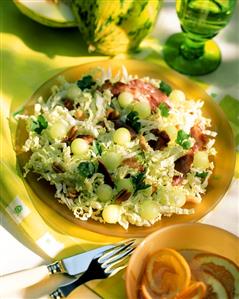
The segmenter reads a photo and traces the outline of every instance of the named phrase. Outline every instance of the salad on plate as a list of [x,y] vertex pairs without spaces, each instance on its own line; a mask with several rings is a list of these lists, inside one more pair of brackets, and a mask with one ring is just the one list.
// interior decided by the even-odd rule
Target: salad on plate
[[139,226],[150,226],[164,217],[169,217],[174,214],[193,214],[195,209],[184,207],[189,202],[200,204],[214,167],[213,157],[216,153],[214,146],[216,134],[211,128],[211,120],[203,116],[202,111],[203,101],[187,98],[183,91],[174,89],[164,81],[148,77],[141,78],[129,74],[123,66],[117,75],[112,76],[110,70],[94,69],[74,82],[68,82],[62,77],[58,77],[58,84],[52,86],[51,94],[47,99],[39,98],[35,104],[33,114],[23,114],[16,116],[25,121],[28,134],[23,150],[30,153],[30,157],[24,167],[25,176],[30,171],[35,173],[55,187],[55,196],[59,202],[66,205],[77,218],[86,221],[90,218],[103,223],[119,224],[127,230],[129,224]]

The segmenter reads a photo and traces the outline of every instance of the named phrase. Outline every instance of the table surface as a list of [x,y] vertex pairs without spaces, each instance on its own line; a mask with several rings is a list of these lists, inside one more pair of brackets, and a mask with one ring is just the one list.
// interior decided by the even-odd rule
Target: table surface
[[[227,94],[239,98],[238,92],[239,88],[239,35],[235,27],[239,22],[239,1],[237,8],[230,23],[215,39],[218,43],[222,52],[222,63],[218,69],[213,73],[200,78],[204,81],[213,84],[216,89],[212,90],[222,97]],[[36,266],[44,263],[44,260],[27,247],[25,240],[20,239],[16,236],[10,223],[0,214],[1,219],[0,236],[1,243],[0,250],[1,261],[0,270],[0,275]],[[239,236],[239,180],[234,179],[227,194],[221,202],[213,212],[207,216],[203,222],[223,228]],[[160,13],[157,24],[153,33],[154,37],[159,38],[161,45],[165,42],[166,38],[172,34],[180,31],[180,29],[173,2],[170,0],[165,0],[164,5]],[[81,298],[88,299],[100,298],[82,286],[82,294]],[[9,295],[6,299],[21,298],[20,296]]]

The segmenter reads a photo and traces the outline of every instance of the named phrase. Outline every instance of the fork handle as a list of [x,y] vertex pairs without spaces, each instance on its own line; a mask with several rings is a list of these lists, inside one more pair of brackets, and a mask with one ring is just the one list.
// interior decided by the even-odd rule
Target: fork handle
[[58,299],[67,297],[71,292],[79,286],[91,280],[92,280],[92,275],[88,275],[90,274],[86,272],[75,281],[66,285],[60,287],[50,294],[50,298],[54,299]]
[[1,276],[0,283],[0,294],[5,294],[5,293],[14,291],[20,289],[26,288],[37,283],[46,278],[51,274],[60,273],[64,272],[59,261],[54,263],[47,266],[45,265],[30,269],[24,270],[17,272]]

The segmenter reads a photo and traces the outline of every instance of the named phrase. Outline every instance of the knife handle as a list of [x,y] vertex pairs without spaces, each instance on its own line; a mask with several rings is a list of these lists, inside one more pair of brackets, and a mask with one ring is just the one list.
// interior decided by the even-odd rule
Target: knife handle
[[51,264],[47,265],[47,267],[49,274],[64,273],[66,272],[65,269],[62,264],[61,261],[57,261]]
[[20,289],[26,288],[37,283],[53,274],[58,273],[62,273],[65,271],[64,270],[61,263],[60,262],[56,262],[47,266],[45,265],[30,269],[28,269],[13,273],[1,276],[0,281],[0,295]]

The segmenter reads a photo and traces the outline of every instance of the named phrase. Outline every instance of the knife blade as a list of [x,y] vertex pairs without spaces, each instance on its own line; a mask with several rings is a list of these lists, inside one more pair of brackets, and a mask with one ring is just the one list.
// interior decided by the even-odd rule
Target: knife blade
[[[92,259],[98,256],[104,251],[115,247],[118,244],[104,246],[85,252],[74,255],[55,262],[49,265],[42,265],[31,269],[27,269],[13,273],[1,276],[0,283],[0,298],[4,294],[16,291],[21,289],[28,288],[39,283],[45,279],[50,279],[46,288],[48,292],[52,292],[56,287],[59,287],[59,282],[61,286],[62,285],[67,283],[72,282],[72,278],[76,279],[77,274],[81,274],[81,273],[86,271]],[[62,275],[51,275],[57,273],[69,274],[68,276]],[[29,295],[28,298],[34,298]]]
[[74,255],[71,256],[63,259],[47,266],[48,270],[51,274],[58,273],[66,273],[71,276],[74,276],[86,271],[92,259],[108,249],[112,249],[116,245],[107,245],[100,247],[89,251]]

